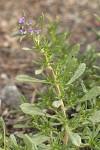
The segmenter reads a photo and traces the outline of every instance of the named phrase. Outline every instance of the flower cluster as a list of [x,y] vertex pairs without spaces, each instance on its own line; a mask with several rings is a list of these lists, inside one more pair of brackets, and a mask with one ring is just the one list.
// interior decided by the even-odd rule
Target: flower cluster
[[27,21],[25,17],[21,17],[19,20],[20,29],[20,33],[23,35],[28,34],[28,33],[32,35],[33,34],[39,35],[41,31],[42,30],[37,29],[33,29],[32,26],[32,24]]

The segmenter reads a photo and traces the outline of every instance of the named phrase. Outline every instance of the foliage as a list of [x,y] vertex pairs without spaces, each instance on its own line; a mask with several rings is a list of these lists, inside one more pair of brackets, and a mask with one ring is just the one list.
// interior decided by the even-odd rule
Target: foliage
[[44,17],[43,14],[33,26],[28,21],[24,15],[19,21],[20,31],[16,34],[22,41],[23,37],[32,39],[33,45],[31,48],[25,47],[22,49],[28,52],[37,52],[41,53],[41,58],[39,55],[37,62],[39,69],[34,72],[39,77],[40,74],[40,78],[34,78],[27,75],[18,75],[15,79],[22,82],[31,83],[40,83],[44,84],[45,88],[44,92],[36,91],[39,96],[38,102],[32,104],[27,102],[24,96],[21,96],[21,103],[20,107],[22,111],[29,119],[28,126],[24,125],[24,120],[20,120],[20,124],[13,126],[16,128],[29,128],[32,132],[32,128],[36,130],[35,134],[30,133],[28,134],[18,134],[17,138],[22,140],[18,143],[15,136],[13,134],[5,140],[5,126],[3,121],[1,117],[2,124],[4,133],[0,135],[1,141],[5,142],[0,142],[1,150],[5,149],[10,150],[73,150],[84,150],[89,148],[92,150],[100,150],[100,141],[99,143],[100,136],[99,131],[100,133],[100,112],[99,108],[100,104],[99,99],[100,92],[100,88],[98,84],[99,76],[98,71],[99,67],[94,64],[96,57],[100,56],[100,54],[95,52],[90,51],[91,47],[88,48],[87,52],[83,56],[78,59],[78,55],[80,48],[80,44],[72,45],[68,43],[68,38],[70,34],[66,32],[59,33],[58,24],[58,19],[53,23],[49,22],[46,35],[45,34],[43,26],[44,24]]

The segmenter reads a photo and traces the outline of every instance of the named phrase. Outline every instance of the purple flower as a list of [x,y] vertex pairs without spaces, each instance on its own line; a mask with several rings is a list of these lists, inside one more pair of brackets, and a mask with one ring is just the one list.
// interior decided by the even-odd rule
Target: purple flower
[[39,33],[40,35],[41,30],[37,29],[32,30],[34,31],[34,33],[38,35]]
[[34,33],[33,29],[30,29],[28,30],[31,35]]
[[26,34],[26,30],[27,29],[23,28],[20,30],[21,34]]
[[19,23],[24,24],[25,22],[25,17],[22,17],[19,19]]

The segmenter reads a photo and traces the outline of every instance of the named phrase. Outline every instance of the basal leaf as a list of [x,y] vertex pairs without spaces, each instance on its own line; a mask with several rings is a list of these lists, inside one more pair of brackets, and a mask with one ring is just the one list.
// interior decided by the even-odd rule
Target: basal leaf
[[51,150],[51,146],[48,144],[49,145],[43,144],[42,144],[38,146],[38,150]]
[[42,116],[45,115],[42,110],[32,104],[27,103],[23,103],[25,104],[20,105],[20,107],[25,114],[34,115],[38,115]]
[[50,148],[50,146],[48,145],[42,144],[46,141],[49,140],[49,137],[43,135],[37,134],[32,137],[31,137],[26,134],[21,136],[23,137],[21,138],[23,138],[25,143],[27,147],[27,150],[40,150],[41,147],[41,150],[43,150],[43,148],[46,150],[46,148],[49,150]]
[[26,145],[27,150],[38,150],[36,145],[30,137],[26,134],[22,136],[24,137],[23,138],[24,142]]
[[15,147],[18,147],[16,139],[14,135],[12,134],[11,133],[10,138],[12,142]]
[[50,137],[43,135],[36,134],[38,135],[34,135],[32,138],[32,140],[37,146],[50,139]]
[[79,147],[81,144],[81,138],[78,133],[74,133],[70,131],[69,132],[68,134],[70,139],[73,144]]
[[100,111],[98,110],[99,111],[95,111],[93,116],[90,116],[89,119],[90,120],[95,123],[99,123],[100,121]]

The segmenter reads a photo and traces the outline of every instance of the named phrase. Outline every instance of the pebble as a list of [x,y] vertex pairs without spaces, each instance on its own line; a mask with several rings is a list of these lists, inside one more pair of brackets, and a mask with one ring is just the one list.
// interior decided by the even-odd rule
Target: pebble
[[8,79],[8,77],[6,73],[1,73],[0,78],[4,80]]
[[20,91],[19,93],[17,86],[16,88],[16,84],[15,86],[13,83],[11,84],[4,85],[6,86],[1,90],[0,94],[1,106],[4,104],[6,106],[8,106],[12,108],[13,107],[15,107],[19,105],[20,101]]

